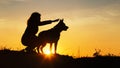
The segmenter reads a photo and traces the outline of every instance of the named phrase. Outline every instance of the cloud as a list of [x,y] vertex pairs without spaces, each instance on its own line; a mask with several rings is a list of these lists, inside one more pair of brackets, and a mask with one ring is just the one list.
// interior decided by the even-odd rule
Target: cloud
[[0,23],[1,22],[5,21],[5,19],[0,19]]
[[28,1],[29,0],[0,0],[0,4],[3,5],[8,5],[14,3],[20,3]]
[[4,27],[5,27],[6,21],[8,20],[1,18],[0,19],[0,29]]
[[0,0],[0,4],[9,4],[10,0]]
[[109,5],[118,3],[119,5],[120,1],[120,0],[80,0],[78,1],[82,3],[81,4],[85,6],[86,5],[87,6],[96,7]]
[[14,0],[20,2],[26,1],[27,0]]

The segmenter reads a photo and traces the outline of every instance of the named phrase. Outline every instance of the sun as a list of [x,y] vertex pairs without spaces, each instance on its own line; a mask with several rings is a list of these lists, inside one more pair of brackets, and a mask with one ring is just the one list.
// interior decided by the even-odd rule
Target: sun
[[43,49],[44,54],[49,55],[55,54],[54,53],[54,48],[52,46],[52,51],[50,51],[50,45],[48,43]]
[[48,59],[50,62],[54,57],[54,53],[49,50],[51,49],[44,49],[43,54],[45,59]]
[[48,55],[52,54],[51,53],[49,49],[45,49],[47,50],[44,50],[44,54]]

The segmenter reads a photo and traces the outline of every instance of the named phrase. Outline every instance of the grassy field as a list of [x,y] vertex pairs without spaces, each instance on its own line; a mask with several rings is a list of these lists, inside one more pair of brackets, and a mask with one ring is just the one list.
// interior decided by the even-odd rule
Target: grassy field
[[28,53],[20,51],[3,50],[2,50],[0,50],[0,68],[120,68],[120,57],[118,56],[119,57],[113,56],[104,56],[90,57],[74,58],[70,56],[64,55],[60,55],[58,54],[49,56],[49,55],[38,54],[34,53]]

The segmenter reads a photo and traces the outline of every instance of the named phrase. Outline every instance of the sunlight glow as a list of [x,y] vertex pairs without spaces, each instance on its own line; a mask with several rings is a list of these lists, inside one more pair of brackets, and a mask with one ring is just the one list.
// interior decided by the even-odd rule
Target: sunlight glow
[[43,49],[44,54],[49,55],[54,54],[54,47],[53,49],[54,45],[52,48],[52,52],[50,52],[50,44],[47,44]]
[[51,54],[50,50],[46,49],[44,52],[44,54],[49,55]]

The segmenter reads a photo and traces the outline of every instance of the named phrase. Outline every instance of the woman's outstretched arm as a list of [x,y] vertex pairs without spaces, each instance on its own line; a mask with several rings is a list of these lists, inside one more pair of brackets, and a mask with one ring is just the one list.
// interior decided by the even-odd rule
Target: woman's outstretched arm
[[50,23],[59,21],[59,19],[54,19],[56,20],[48,20],[40,22],[39,25],[40,26],[48,24],[52,24]]

